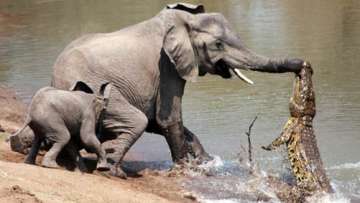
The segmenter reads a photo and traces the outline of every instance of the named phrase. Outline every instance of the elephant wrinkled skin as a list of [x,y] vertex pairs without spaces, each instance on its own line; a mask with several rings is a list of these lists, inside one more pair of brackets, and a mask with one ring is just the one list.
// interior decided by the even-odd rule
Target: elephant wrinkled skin
[[280,60],[270,59],[256,54],[246,48],[223,15],[216,13],[204,13],[204,7],[186,4],[175,4],[167,7],[154,17],[138,24],[110,33],[89,34],[78,39],[69,44],[58,58],[54,66],[52,81],[52,86],[66,90],[75,81],[80,80],[90,84],[93,88],[98,89],[101,83],[108,81],[114,84],[104,120],[104,129],[108,132],[103,134],[104,139],[115,139],[117,144],[114,154],[115,159],[112,168],[113,175],[121,174],[120,164],[124,155],[145,130],[151,132],[163,135],[169,145],[172,157],[175,162],[182,160],[190,153],[200,160],[207,160],[211,157],[206,153],[196,136],[183,125],[181,102],[186,81],[194,81],[198,76],[202,76],[207,73],[219,75],[224,78],[231,78],[232,72],[246,82],[253,83],[241,73],[240,69],[277,73],[299,71],[303,61],[299,59],[284,59]]

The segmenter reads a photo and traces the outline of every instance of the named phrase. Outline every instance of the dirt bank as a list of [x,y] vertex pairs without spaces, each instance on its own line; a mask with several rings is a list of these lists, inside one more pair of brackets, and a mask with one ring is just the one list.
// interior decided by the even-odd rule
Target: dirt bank
[[11,133],[15,132],[22,124],[24,121],[25,117],[24,117],[26,109],[26,105],[22,102],[17,99],[15,91],[14,91],[3,85],[0,85],[0,107],[1,105],[0,112],[0,131],[3,131]]
[[[0,84],[0,132],[13,133],[23,126],[26,115],[27,106],[21,101],[17,99],[15,91],[11,89],[6,86]],[[33,138],[33,133],[30,128],[26,128],[22,133],[17,136],[12,137],[11,142],[11,146],[13,151],[15,151],[26,154],[28,150],[31,145]]]
[[0,141],[0,202],[97,202],[194,202],[184,197],[185,192],[180,185],[180,178],[168,177],[153,172],[137,177],[131,177],[126,180],[105,177],[99,174],[89,174],[77,172],[73,172],[62,169],[49,169],[38,166],[27,165],[22,163],[24,155],[11,151],[7,143]]

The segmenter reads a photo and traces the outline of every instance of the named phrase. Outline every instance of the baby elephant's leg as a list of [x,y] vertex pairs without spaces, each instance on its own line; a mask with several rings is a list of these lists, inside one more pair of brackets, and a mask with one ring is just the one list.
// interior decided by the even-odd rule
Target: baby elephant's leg
[[[98,158],[97,167],[96,169],[101,171],[108,170],[110,169],[106,159],[106,153],[104,149],[94,133],[91,134],[83,135],[81,139],[82,139],[82,141],[88,148],[93,149],[95,150],[91,150],[96,152]],[[82,138],[85,137],[87,138]]]
[[102,170],[102,171],[110,169],[107,163],[105,150],[96,136],[95,131],[96,122],[95,119],[95,113],[93,112],[89,112],[84,115],[85,119],[82,121],[82,125],[80,131],[80,136],[81,140],[85,146],[85,148],[89,148],[97,154],[98,160],[97,166],[97,170]]
[[82,172],[88,172],[88,169],[83,159],[80,154],[78,149],[74,142],[70,140],[69,144],[66,146],[65,147],[65,148],[67,152],[71,158],[77,165],[78,169]]
[[71,136],[64,123],[55,123],[58,121],[50,120],[49,121],[49,122],[53,122],[53,125],[49,128],[45,130],[49,130],[48,131],[45,136],[52,142],[54,143],[52,147],[50,149],[45,155],[42,162],[42,166],[50,168],[59,168],[58,164],[56,163],[56,159],[61,150],[69,143]]
[[37,134],[36,133],[34,139],[32,143],[31,149],[25,161],[25,163],[30,164],[35,164],[36,158],[37,155],[41,144],[41,140],[39,135]]

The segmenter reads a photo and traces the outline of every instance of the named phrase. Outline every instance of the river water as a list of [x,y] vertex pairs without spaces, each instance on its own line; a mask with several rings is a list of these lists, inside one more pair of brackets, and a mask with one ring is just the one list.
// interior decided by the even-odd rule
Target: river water
[[[248,47],[261,54],[273,57],[288,56],[303,58],[312,62],[315,73],[313,78],[315,87],[317,103],[317,114],[314,124],[321,155],[332,183],[337,191],[349,199],[360,199],[360,65],[360,0],[337,0],[325,1],[319,0],[289,1],[233,0],[209,1],[192,1],[192,3],[203,3],[208,12],[221,12],[233,25]],[[0,0],[0,82],[8,85],[16,89],[20,98],[29,102],[33,93],[39,88],[49,84],[54,61],[63,48],[74,39],[87,33],[98,32],[110,32],[152,17],[169,1],[154,0],[140,1],[117,0],[99,1],[80,0],[74,1],[50,0]],[[247,156],[242,148],[247,148],[246,131],[253,118],[259,116],[252,130],[253,155],[262,170],[281,173],[285,153],[261,151],[260,146],[269,143],[278,135],[289,114],[288,103],[292,87],[293,74],[272,74],[245,72],[256,83],[250,86],[237,79],[225,80],[215,76],[200,77],[197,83],[188,83],[183,102],[185,125],[196,133],[209,153],[220,156],[224,167],[233,166],[239,156],[243,157]],[[131,150],[136,159],[144,161],[170,161],[169,151],[163,138],[155,135],[145,134]]]

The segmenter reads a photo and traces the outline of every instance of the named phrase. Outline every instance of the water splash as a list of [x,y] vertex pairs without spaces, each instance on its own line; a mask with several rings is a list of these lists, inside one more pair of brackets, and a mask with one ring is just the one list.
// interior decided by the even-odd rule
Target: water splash
[[265,182],[263,177],[267,175],[265,171],[259,171],[257,176],[250,176],[250,171],[249,164],[241,164],[237,161],[222,160],[219,156],[214,156],[214,160],[198,167],[208,172],[207,174],[212,174],[209,176],[204,176],[200,174],[193,174],[191,180],[185,181],[184,186],[195,194],[201,202],[238,202],[245,199],[248,202],[259,202],[259,200],[267,200],[272,199],[272,203],[277,200],[276,195],[270,190]]
[[224,161],[219,157],[221,156],[213,155],[212,154],[213,160],[207,162],[200,165],[198,166],[205,169],[208,168],[219,168],[223,166],[224,166]]
[[[286,182],[291,182],[292,174],[284,166],[280,167],[276,171],[270,170],[268,166],[255,167],[255,171],[250,171],[250,164],[244,159],[240,164],[239,160],[224,160],[219,156],[213,155],[214,159],[201,165],[195,165],[196,160],[190,161],[185,167],[180,170],[186,177],[183,183],[184,188],[190,191],[196,197],[198,201],[206,203],[218,203],[223,202],[227,203],[242,202],[280,202],[275,193],[274,188],[267,183],[267,177],[274,176]],[[358,163],[347,163],[327,168],[332,181],[331,185],[337,193],[314,196],[307,200],[310,202],[318,203],[333,202],[346,203],[355,200],[360,200],[359,186],[360,178],[359,174],[360,162]],[[156,161],[150,162],[138,161],[129,163],[125,162],[125,166],[129,165],[132,169],[141,170],[146,168],[151,170],[168,171],[173,167],[173,163],[168,160],[166,161]],[[279,162],[279,160],[271,159],[269,163]]]
[[[250,174],[249,163],[239,163],[238,161],[224,160],[218,156],[214,156],[214,160],[198,167],[208,172],[210,172],[211,176],[205,176],[200,173],[192,173],[190,180],[184,182],[183,186],[187,189],[193,192],[200,202],[209,203],[218,203],[223,202],[227,203],[244,202],[280,202],[276,195],[273,187],[269,186],[266,180],[269,175],[275,176],[272,174],[268,174],[265,170],[256,169],[255,174]],[[358,199],[353,194],[350,198],[339,189],[338,185],[333,182],[332,183],[336,193],[332,194],[323,194],[314,196],[308,199],[308,202],[317,203],[325,203],[329,202],[344,203],[350,202],[350,199]],[[284,173],[281,173],[276,176],[285,181]],[[338,183],[343,187],[344,183]]]
[[321,194],[321,196],[316,196],[316,195],[307,199],[310,203],[330,203],[328,202],[335,203],[350,203],[351,201],[350,199],[345,197],[343,193],[337,192],[336,193],[330,194]]

